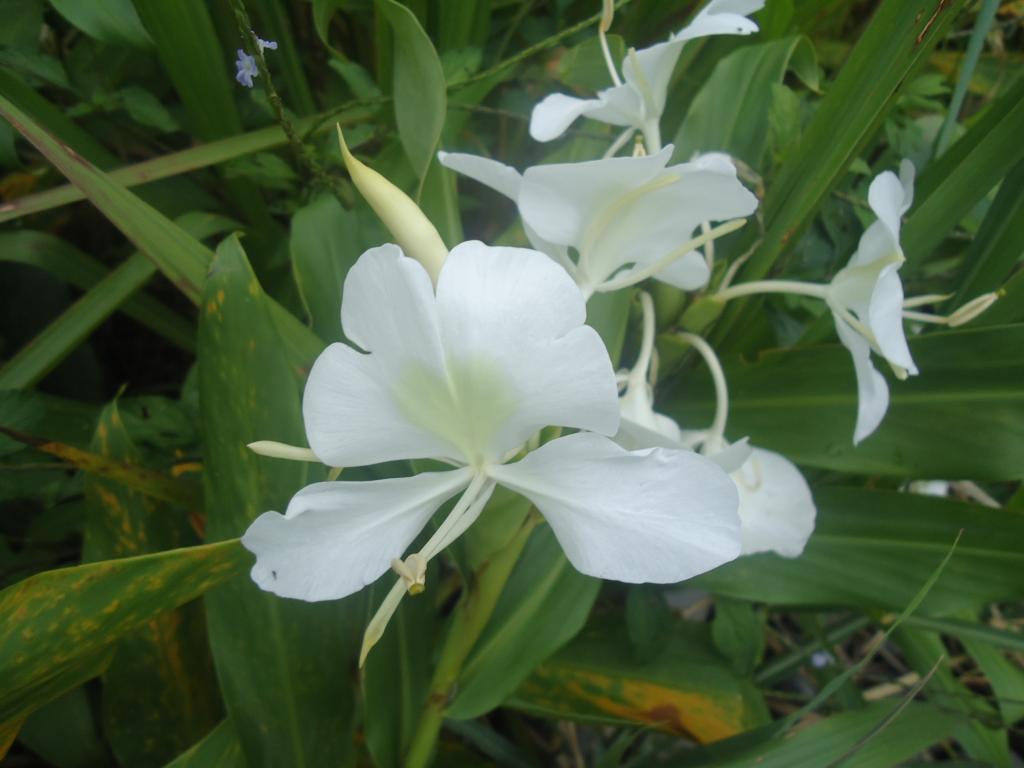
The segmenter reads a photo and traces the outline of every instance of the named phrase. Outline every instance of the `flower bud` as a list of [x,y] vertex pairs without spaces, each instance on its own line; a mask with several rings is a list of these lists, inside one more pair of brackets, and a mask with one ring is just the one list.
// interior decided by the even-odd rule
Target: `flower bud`
[[390,232],[399,246],[406,255],[419,261],[427,271],[435,285],[448,251],[437,230],[412,199],[380,174],[359,161],[349,152],[339,125],[338,134],[342,156],[354,184]]
[[989,308],[999,297],[999,292],[991,292],[981,295],[973,299],[960,307],[949,316],[947,321],[948,327],[956,327],[967,323],[979,316]]

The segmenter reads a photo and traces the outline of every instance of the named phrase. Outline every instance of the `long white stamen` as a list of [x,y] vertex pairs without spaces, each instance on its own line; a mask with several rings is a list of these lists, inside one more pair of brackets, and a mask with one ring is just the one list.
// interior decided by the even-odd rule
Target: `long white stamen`
[[421,550],[419,553],[428,560],[432,559],[443,547],[445,540],[451,541],[450,532],[457,527],[460,521],[467,513],[481,494],[482,489],[489,481],[485,473],[475,474],[469,485],[451,511]]
[[735,298],[746,296],[764,294],[790,294],[803,295],[821,299],[827,298],[828,285],[785,280],[761,280],[734,285],[718,291],[709,296],[722,302]]
[[929,294],[905,299],[902,305],[904,309],[909,309],[935,303],[940,303],[947,300],[953,296],[953,294]]
[[[466,508],[463,513],[453,520],[452,524],[441,538],[436,541],[431,548],[431,543],[435,537],[418,553],[429,560],[461,536],[478,517],[489,500],[490,493],[496,484],[494,481],[490,481],[481,488],[476,497]],[[449,516],[446,522],[453,517]]]
[[635,127],[629,127],[624,130],[616,139],[602,157],[606,159],[612,157],[628,142],[635,132]]
[[363,638],[359,660],[359,668],[363,667],[368,653],[381,638],[388,624],[398,607],[407,590],[405,579],[399,578],[387,595],[367,626]]
[[612,23],[614,11],[614,4],[613,0],[604,0],[602,15],[598,28],[600,45],[611,78],[615,86],[621,86],[622,82],[612,59],[611,54],[607,40],[607,33]]
[[274,441],[262,440],[249,443],[247,447],[256,454],[273,458],[319,463],[322,462],[310,448],[290,445]]
[[654,348],[655,326],[655,312],[652,297],[646,292],[640,292],[639,296],[643,312],[641,348],[636,361],[628,376],[627,389],[632,390],[647,386],[647,378]]
[[748,221],[742,217],[725,222],[699,236],[688,241],[653,264],[636,271],[630,272],[617,279],[613,278],[594,288],[595,292],[610,292],[636,284],[653,275],[687,253],[697,249],[714,239],[730,233],[742,227]]
[[715,413],[711,427],[707,431],[704,443],[709,446],[716,446],[724,440],[724,432],[728,415],[729,401],[727,385],[724,371],[716,354],[712,347],[701,337],[689,332],[677,332],[677,337],[695,348],[702,357],[709,369],[714,385],[716,400]]
[[928,313],[904,310],[901,315],[905,319],[920,322],[945,325],[949,323],[949,318],[945,316],[936,315]]

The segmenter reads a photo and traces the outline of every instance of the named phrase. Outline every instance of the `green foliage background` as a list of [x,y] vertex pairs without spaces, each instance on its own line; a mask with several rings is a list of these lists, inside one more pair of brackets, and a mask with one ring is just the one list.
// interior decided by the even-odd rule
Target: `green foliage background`
[[[336,603],[302,604],[261,593],[246,576],[251,559],[236,541],[249,522],[325,471],[255,456],[242,447],[256,438],[303,444],[300,404],[306,369],[325,344],[340,339],[340,284],[360,252],[389,238],[344,174],[332,127],[340,123],[354,152],[417,199],[449,246],[471,236],[492,243],[525,243],[513,206],[473,183],[460,183],[434,159],[438,148],[490,155],[515,166],[598,157],[613,136],[606,126],[584,122],[551,146],[532,142],[525,131],[531,106],[552,91],[589,93],[608,84],[595,35],[598,3],[587,0],[176,0],[0,0],[0,690],[0,752],[11,766],[236,766],[437,765],[776,766],[1010,765],[1024,753],[1024,290],[1024,4],[986,0],[768,0],[755,35],[689,42],[673,80],[662,132],[682,161],[696,151],[729,151],[762,201],[756,223],[718,243],[721,264],[750,252],[741,276],[825,280],[847,261],[869,216],[864,198],[871,176],[909,156],[920,172],[903,237],[907,294],[950,294],[941,312],[988,291],[1002,292],[994,308],[959,330],[924,330],[910,340],[921,376],[891,385],[892,405],[880,431],[855,449],[850,441],[857,400],[851,364],[821,306],[789,298],[735,301],[718,317],[674,289],[655,288],[661,331],[684,327],[707,334],[723,355],[731,391],[730,434],[786,454],[806,472],[819,510],[817,529],[801,559],[748,556],[679,587],[604,585],[571,569],[546,526],[525,524],[527,504],[498,492],[481,520],[430,575],[431,590],[405,602],[362,673],[356,665],[362,629],[383,594],[379,586]],[[687,425],[707,421],[715,403],[705,371],[665,333],[658,406]],[[666,38],[697,10],[694,2],[620,1],[611,41],[616,54]],[[616,361],[636,355],[637,312],[627,295],[595,300],[589,308]],[[255,34],[279,43],[251,92],[232,79],[243,9]],[[911,480],[970,481],[949,499],[904,492]],[[493,597],[493,612],[475,615],[468,606],[481,595]],[[345,474],[372,479],[374,467]]]

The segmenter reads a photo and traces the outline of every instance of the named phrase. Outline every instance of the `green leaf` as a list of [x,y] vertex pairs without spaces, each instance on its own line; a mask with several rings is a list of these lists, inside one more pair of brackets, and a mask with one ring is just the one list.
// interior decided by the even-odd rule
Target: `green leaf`
[[[159,765],[179,754],[216,724],[219,702],[212,680],[212,669],[205,636],[205,625],[199,604],[191,604],[163,614],[118,640],[113,660],[103,675],[103,701],[104,731],[119,762],[125,765]],[[142,494],[96,476],[89,476],[84,487],[89,513],[84,531],[83,559],[97,561],[176,548],[193,543],[195,538],[184,515]],[[140,457],[114,402],[101,413],[92,448],[107,459],[134,464]]]
[[[280,126],[273,126],[199,145],[110,171],[108,178],[126,187],[131,187],[200,169],[286,144],[287,138]],[[64,185],[13,200],[0,205],[0,223],[33,213],[50,209],[87,198],[86,194],[75,185]],[[363,122],[377,111],[372,108],[361,107],[330,114],[318,115],[295,122],[296,132],[332,129],[335,121],[343,127]],[[0,71],[0,85],[4,81]]]
[[[744,281],[762,278],[810,223],[820,205],[867,144],[895,102],[901,85],[926,61],[937,42],[943,40],[951,23],[967,2],[956,0],[936,6],[935,0],[908,0],[880,4],[818,107],[801,140],[799,152],[792,153],[768,191],[763,207],[766,229],[762,243],[741,271],[739,279]],[[747,301],[727,307],[715,330],[714,340],[733,349],[743,347],[743,334],[735,331],[743,314],[749,319],[756,314],[760,301]]]
[[763,161],[767,147],[769,126],[765,118],[771,110],[773,95],[772,87],[781,84],[787,71],[791,70],[807,78],[810,87],[817,89],[817,64],[813,48],[807,37],[797,36],[743,47],[719,60],[711,76],[696,95],[674,141],[675,147],[674,158],[684,162],[697,152],[722,151],[739,158],[757,170],[763,172]]
[[1018,139],[1024,132],[1024,78],[1019,78],[1015,85],[998,98],[987,112],[943,155],[926,168],[916,185],[914,206],[901,233],[901,242],[909,263],[921,263],[953,228],[993,189],[1024,156],[1024,144]]
[[[65,241],[48,233],[25,230],[0,233],[0,260],[26,264],[42,269],[81,290],[89,291],[110,275],[105,266]],[[195,346],[193,325],[158,301],[141,292],[127,298],[118,308],[130,317],[182,349],[193,353]],[[231,225],[230,221],[212,214],[198,214],[195,216],[209,219],[211,223],[220,220]],[[190,214],[180,221],[184,225]]]
[[[388,625],[387,630],[367,658],[362,688],[364,697],[363,724],[367,746],[377,768],[401,768],[420,717],[429,690],[435,655],[434,639],[438,629],[438,614],[430,593],[406,597]],[[377,600],[372,603],[375,607],[391,587],[393,574],[388,573],[373,589]],[[428,574],[427,583],[437,583],[438,572],[432,568]]]
[[343,284],[348,271],[362,253],[361,243],[365,240],[360,231],[360,218],[356,211],[344,209],[333,195],[324,194],[296,211],[291,222],[290,248],[293,274],[303,302],[312,321],[313,329],[322,340],[335,341],[341,339],[340,310]]
[[905,607],[962,529],[963,537],[942,576],[925,599],[921,614],[944,615],[1003,599],[1019,601],[1023,592],[1018,575],[1024,565],[1024,517],[965,503],[913,494],[859,489],[817,487],[814,492],[818,513],[815,530],[801,558],[788,559],[772,554],[745,556],[698,578],[701,585],[717,594],[774,605],[841,605],[885,611]]
[[18,734],[18,741],[55,768],[100,768],[108,763],[109,755],[94,717],[86,686],[80,686],[49,702],[29,715]]
[[230,720],[224,720],[200,741],[165,766],[165,768],[246,768],[246,764],[236,732]]
[[[971,478],[979,480],[1017,479],[1024,475],[1024,407],[1024,324],[992,328],[945,331],[910,338],[910,348],[921,374],[902,382],[890,378],[890,407],[878,431],[856,447],[851,443],[857,404],[855,377],[849,352],[839,345],[763,351],[753,363],[738,359],[724,361],[730,393],[729,434],[735,439],[747,435],[755,445],[781,452],[797,463],[840,471],[912,478]],[[702,370],[687,379],[685,387],[668,393],[670,399],[662,408],[688,429],[711,422],[714,396]]]
[[288,6],[276,0],[248,0],[247,6],[260,37],[277,42],[277,47],[268,58],[268,65],[272,73],[279,71],[279,75],[273,75],[278,90],[282,92],[285,103],[298,114],[305,115],[314,112],[316,105],[302,66],[303,45],[297,44],[293,34]]
[[580,636],[534,672],[505,704],[544,716],[603,721],[643,723],[664,731],[692,737],[702,743],[729,737],[766,721],[767,711],[752,684],[736,676],[713,648],[705,625],[677,621],[670,636],[652,657],[637,661],[617,622],[608,619],[590,625]]
[[581,630],[600,587],[600,581],[580,574],[567,561],[549,527],[545,525],[534,531],[503,590],[488,624],[466,662],[459,680],[458,693],[445,715],[456,720],[474,718],[498,706],[535,667],[564,645]]
[[49,0],[54,8],[70,23],[89,36],[104,43],[142,48],[151,48],[153,43],[142,24],[130,0],[94,0],[84,3],[73,0]]
[[0,754],[3,750],[3,734],[15,731],[26,715],[43,704],[101,672],[108,663],[114,640],[165,612],[191,600],[242,570],[247,559],[235,539],[225,542],[44,572],[0,591],[0,675],[5,683],[0,695]]
[[[998,289],[1024,255],[1024,159],[1008,173],[966,253],[957,283],[959,287],[949,306],[956,307],[981,294]],[[984,324],[991,324],[991,315],[982,315]]]
[[759,614],[750,603],[726,598],[718,598],[715,602],[715,614],[712,624],[712,639],[717,650],[730,661],[738,675],[749,676],[761,661],[764,653],[765,645],[765,635],[764,616]]
[[[247,575],[241,575],[206,600],[210,641],[226,706],[250,766],[295,766],[346,765],[350,756],[354,708],[352,679],[363,616],[360,597],[317,604],[286,600],[260,590]],[[324,479],[325,469],[318,465],[262,458],[244,447],[258,438],[304,445],[299,381],[288,360],[271,313],[271,305],[252,272],[237,238],[231,237],[221,244],[205,288],[199,331],[199,383],[206,497],[208,508],[207,534],[211,541],[240,535],[261,512],[284,509],[291,495],[307,483]]]
[[239,742],[239,736],[230,720],[225,720],[189,749],[167,764],[166,768],[246,768],[246,761],[242,753],[242,746]]
[[902,764],[936,742],[947,739],[958,723],[959,717],[936,705],[912,702],[882,731],[865,742],[877,728],[895,713],[901,703],[886,701],[869,705],[862,709],[833,715],[798,730],[783,740],[767,740],[761,744],[730,754],[728,759],[716,759],[715,746],[705,751],[706,757],[686,762],[686,766],[705,766],[717,768],[744,768],[755,765],[759,768],[840,768],[869,768]]
[[394,35],[394,66],[393,95],[399,136],[408,159],[418,177],[423,179],[436,150],[445,121],[447,95],[443,69],[436,50],[411,10],[394,0],[375,0],[375,5],[391,27]]

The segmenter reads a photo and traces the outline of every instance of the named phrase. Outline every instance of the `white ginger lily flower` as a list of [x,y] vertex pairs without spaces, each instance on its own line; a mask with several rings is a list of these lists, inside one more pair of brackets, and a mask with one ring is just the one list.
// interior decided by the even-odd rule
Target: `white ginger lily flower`
[[685,42],[692,39],[719,34],[750,35],[758,30],[757,25],[746,16],[762,8],[765,0],[711,0],[686,28],[672,35],[668,41],[640,50],[631,49],[623,62],[621,80],[608,61],[615,86],[600,91],[595,98],[585,99],[554,93],[537,104],[532,113],[529,130],[535,140],[545,142],[559,138],[578,117],[583,116],[613,125],[625,127],[627,132],[616,146],[621,146],[636,129],[643,132],[649,153],[657,152],[661,148],[659,123],[664,110],[669,82]]
[[876,176],[869,187],[868,202],[878,219],[869,226],[860,239],[857,250],[846,267],[835,275],[825,292],[825,299],[833,314],[838,335],[853,357],[858,388],[858,409],[854,438],[855,445],[875,431],[885,414],[889,401],[889,391],[885,380],[872,364],[870,354],[872,350],[887,361],[899,379],[918,372],[910,354],[903,327],[904,292],[898,271],[905,260],[899,241],[901,217],[911,206],[913,199],[914,165],[908,160],[902,160],[899,176],[887,170]]
[[[655,155],[603,159],[585,162],[534,166],[521,173],[502,163],[482,157],[458,153],[439,153],[440,162],[448,167],[498,191],[516,202],[528,237],[535,248],[548,254],[571,274],[587,298],[595,292],[614,291],[652,276],[684,290],[694,290],[706,285],[709,275],[708,264],[696,248],[742,226],[745,217],[756,209],[758,199],[739,182],[735,167],[725,154],[708,154],[686,163],[666,167],[673,151],[671,144]],[[729,220],[695,238],[693,234],[706,222]],[[576,262],[569,257],[569,248],[576,252]]]
[[639,358],[629,374],[620,401],[621,423],[615,440],[628,450],[652,446],[698,450],[729,473],[739,495],[739,513],[741,524],[741,555],[769,551],[791,558],[801,555],[814,527],[816,508],[809,488],[798,468],[781,454],[749,445],[746,438],[729,445],[723,435],[728,405],[724,374],[713,351],[704,340],[691,334],[681,334],[682,338],[696,348],[708,363],[715,385],[717,399],[715,420],[708,430],[683,430],[669,417],[654,411],[652,389],[648,379],[648,370],[652,359],[655,328],[653,304],[648,294],[641,293],[644,310],[644,334]]
[[[455,469],[376,481],[315,483],[299,491],[282,514],[265,512],[248,528],[241,542],[258,557],[251,576],[260,587],[278,595],[312,601],[340,598],[364,588],[393,566],[402,576],[367,633],[371,646],[404,593],[421,583],[424,564],[471,525],[498,483],[528,497],[548,521],[572,564],[584,574],[629,582],[677,582],[725,563],[739,554],[738,494],[725,473],[709,460],[689,452],[658,449],[628,452],[608,438],[619,426],[615,376],[600,336],[584,323],[586,305],[565,271],[539,252],[466,242],[453,249],[439,272],[435,290],[426,269],[392,244],[366,251],[349,272],[343,289],[342,322],[345,335],[363,351],[335,342],[324,351],[313,366],[304,392],[303,413],[312,454],[328,466],[351,466],[429,457],[454,465]],[[422,551],[398,561],[443,502],[462,491],[463,495]],[[553,440],[514,463],[506,463],[542,428],[550,424],[586,430]]]

